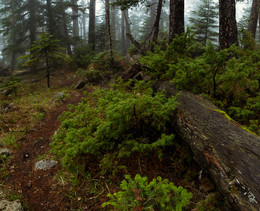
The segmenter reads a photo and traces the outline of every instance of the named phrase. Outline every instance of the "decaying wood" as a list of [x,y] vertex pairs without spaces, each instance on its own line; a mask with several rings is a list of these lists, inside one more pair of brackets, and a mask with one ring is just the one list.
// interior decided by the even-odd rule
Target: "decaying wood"
[[144,49],[143,50],[143,45],[142,45],[137,41],[135,40],[131,34],[128,33],[126,34],[128,38],[135,47],[137,50],[141,55],[145,55],[146,53]]
[[[253,134],[247,131],[233,121],[223,112],[202,96],[183,91],[179,97],[179,105],[177,111],[172,120],[176,131],[192,150],[194,159],[203,169],[207,171],[218,189],[227,199],[234,210],[260,210],[260,137]],[[159,82],[154,86],[157,91],[165,89],[168,96],[174,95],[178,92],[174,85],[167,82]]]

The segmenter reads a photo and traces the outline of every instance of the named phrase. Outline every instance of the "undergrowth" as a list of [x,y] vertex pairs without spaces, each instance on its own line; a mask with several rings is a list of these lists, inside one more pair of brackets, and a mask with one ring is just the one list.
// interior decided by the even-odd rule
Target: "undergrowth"
[[101,89],[89,94],[76,106],[70,106],[70,111],[63,113],[59,118],[62,123],[51,144],[51,152],[61,158],[63,166],[67,168],[75,174],[84,174],[88,157],[95,156],[97,159],[103,172],[114,168],[115,164],[113,161],[119,159],[130,156],[132,153],[139,152],[145,153],[153,150],[157,152],[159,156],[162,156],[162,149],[167,146],[172,145],[174,136],[167,125],[169,119],[177,104],[176,97],[167,99],[162,91],[154,94],[151,88],[143,82],[137,84],[135,87],[131,88],[129,84],[120,83],[114,84],[109,90]]
[[230,48],[219,51],[215,46],[210,43],[203,49],[195,41],[194,36],[189,31],[180,36],[176,36],[165,52],[158,48],[155,52],[141,58],[141,62],[146,65],[151,69],[151,75],[155,78],[172,80],[180,90],[184,89],[203,94],[209,98],[218,106],[227,112],[227,114],[240,123],[244,125],[253,132],[260,135],[260,47],[256,45],[253,39],[250,39],[250,35],[245,33],[241,42],[241,46],[231,46]]

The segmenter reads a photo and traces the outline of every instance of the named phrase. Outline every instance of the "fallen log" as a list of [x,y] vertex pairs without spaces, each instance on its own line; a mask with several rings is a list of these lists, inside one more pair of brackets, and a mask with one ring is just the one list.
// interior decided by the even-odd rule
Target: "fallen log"
[[[177,111],[172,120],[178,134],[192,150],[194,159],[200,165],[202,169],[206,170],[219,191],[228,201],[234,210],[260,210],[260,137],[253,134],[246,130],[230,118],[222,111],[215,106],[208,100],[202,96],[183,91],[179,97],[179,104]],[[178,91],[174,85],[167,82],[157,82],[155,85],[155,90],[158,91],[165,89],[167,96],[177,95]]]

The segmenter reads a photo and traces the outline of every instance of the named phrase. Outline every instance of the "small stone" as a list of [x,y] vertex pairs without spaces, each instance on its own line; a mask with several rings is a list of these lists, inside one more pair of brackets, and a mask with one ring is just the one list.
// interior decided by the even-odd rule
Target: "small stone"
[[65,98],[65,94],[62,92],[58,92],[55,97],[55,99],[61,100]]
[[20,201],[19,200],[13,201],[1,200],[0,203],[0,210],[5,211],[23,211],[23,208]]
[[38,161],[35,165],[35,168],[33,169],[38,170],[47,170],[57,165],[58,163],[58,162],[54,160],[49,160],[46,159]]

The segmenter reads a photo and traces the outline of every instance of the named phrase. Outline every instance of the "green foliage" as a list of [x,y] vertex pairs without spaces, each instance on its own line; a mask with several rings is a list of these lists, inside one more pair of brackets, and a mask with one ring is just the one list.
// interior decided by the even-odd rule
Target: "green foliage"
[[175,72],[169,71],[169,66],[172,65],[178,64],[179,60],[185,60],[203,51],[203,49],[201,45],[196,42],[194,38],[195,34],[190,31],[188,28],[187,32],[186,32],[181,35],[176,35],[176,36],[173,40],[168,46],[166,50],[167,51],[161,50],[160,51],[159,47],[156,47],[154,52],[148,52],[147,55],[140,58],[140,62],[144,64],[150,68],[151,69],[151,73],[153,77],[162,79],[166,78],[173,77],[173,76]]
[[95,53],[91,48],[90,46],[86,45],[76,49],[75,50],[71,58],[72,60],[72,64],[73,64],[79,68],[86,68],[90,65],[93,58],[95,54]]
[[68,55],[63,53],[62,50],[65,50],[59,44],[60,41],[56,39],[53,39],[53,35],[47,34],[49,33],[45,33],[41,35],[40,34],[40,39],[34,43],[33,47],[27,50],[31,53],[30,54],[23,56],[19,57],[23,59],[28,59],[24,64],[23,66],[33,66],[40,63],[44,63],[49,62],[49,64],[52,64],[53,62],[57,62],[57,60],[68,61],[70,60]]
[[46,69],[47,84],[49,88],[50,86],[50,82],[49,84],[50,76],[50,68],[55,66],[54,65],[59,61],[68,62],[70,61],[70,57],[66,54],[61,51],[65,49],[63,48],[59,45],[59,40],[53,39],[53,35],[47,34],[49,33],[45,33],[41,35],[39,40],[34,42],[33,47],[27,50],[31,53],[30,54],[19,57],[21,59],[28,59],[24,64],[23,66],[36,68],[35,67],[35,66],[40,65],[44,65]]
[[176,37],[168,47],[166,52],[157,50],[155,53],[149,53],[144,57],[140,61],[150,67],[152,71],[151,74],[157,78],[166,79],[171,79],[179,89],[191,90],[196,93],[202,93],[212,99],[220,108],[225,110],[232,118],[259,134],[259,123],[255,120],[260,120],[260,103],[259,99],[260,87],[260,74],[259,70],[260,64],[260,47],[256,45],[251,35],[245,32],[241,41],[242,47],[236,46],[231,46],[230,48],[218,51],[214,45],[208,43],[204,53],[195,57],[194,50],[197,46],[193,38],[193,34],[188,34]]
[[189,20],[192,24],[196,30],[196,40],[203,43],[205,46],[207,42],[208,41],[213,41],[211,42],[217,41],[218,32],[217,34],[216,30],[218,27],[217,18],[218,20],[218,5],[212,0],[202,0],[202,4],[199,6],[197,10],[193,10],[192,13],[192,17],[189,18]]
[[166,179],[162,180],[162,178],[158,177],[154,179],[148,184],[148,177],[141,177],[138,173],[133,180],[129,174],[124,177],[127,179],[122,181],[120,186],[122,190],[113,194],[107,194],[110,199],[109,201],[102,204],[102,208],[111,205],[116,210],[173,210],[180,211],[188,205],[189,201],[192,197],[192,193],[187,192],[187,190],[180,186],[178,187],[174,186],[174,184]]
[[96,84],[100,82],[105,82],[111,79],[112,76],[122,71],[121,63],[120,63],[122,58],[120,57],[115,53],[114,62],[114,64],[111,68],[111,63],[110,56],[109,52],[105,51],[104,51],[93,56],[87,69],[81,69],[81,67],[78,71],[78,74],[89,82],[93,84]]
[[0,87],[0,88],[4,90],[4,94],[6,95],[15,94],[16,97],[18,93],[18,90],[22,88],[22,84],[20,79],[16,77],[12,76],[11,76],[9,77],[8,77]]
[[90,94],[77,106],[70,106],[70,111],[64,113],[58,118],[63,122],[57,133],[54,137],[51,145],[53,153],[62,158],[62,163],[64,167],[68,167],[72,172],[84,171],[84,156],[93,155],[100,159],[102,164],[102,159],[107,159],[109,154],[114,154],[110,156],[118,159],[128,156],[135,152],[144,152],[152,150],[156,150],[160,154],[162,149],[166,146],[171,145],[174,137],[166,126],[169,117],[176,107],[176,97],[167,99],[162,91],[153,95],[153,90],[145,88],[144,83],[139,84],[130,92],[125,91],[129,85],[124,85],[115,89],[118,85],[114,85],[114,89],[112,88],[108,90],[100,89]]

